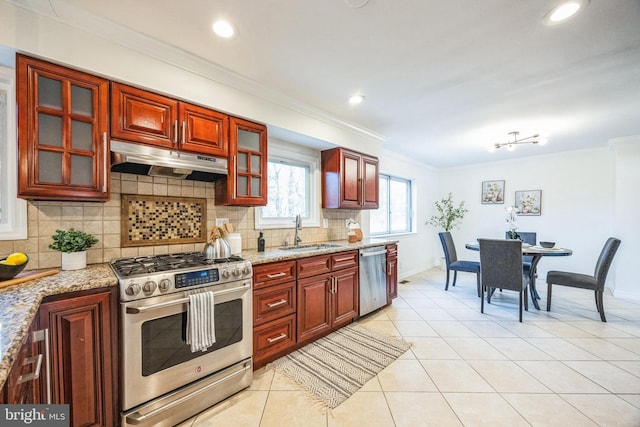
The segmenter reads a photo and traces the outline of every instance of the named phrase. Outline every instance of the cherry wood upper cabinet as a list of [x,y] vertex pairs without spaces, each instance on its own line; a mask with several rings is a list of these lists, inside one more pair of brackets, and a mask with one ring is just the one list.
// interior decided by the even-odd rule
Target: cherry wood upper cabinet
[[180,101],[161,95],[119,83],[111,82],[111,134],[114,139],[118,139],[214,156],[228,156],[228,116],[213,110]]
[[267,129],[264,125],[237,118],[230,117],[229,124],[229,172],[227,178],[216,181],[215,186],[215,203],[223,205],[252,206],[265,206],[267,202]]
[[109,88],[108,80],[89,74],[18,54],[16,58],[17,73],[18,135],[18,197],[32,200],[57,200],[106,201],[109,197],[110,174],[109,168],[108,102]]
[[370,209],[377,209],[379,196],[378,191],[379,174],[378,169],[378,159],[374,157],[342,148],[336,148],[322,151],[322,208]]

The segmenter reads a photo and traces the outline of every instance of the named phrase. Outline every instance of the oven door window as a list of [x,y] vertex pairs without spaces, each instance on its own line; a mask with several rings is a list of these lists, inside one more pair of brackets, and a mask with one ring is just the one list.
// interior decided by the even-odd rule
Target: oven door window
[[214,309],[216,343],[205,351],[192,353],[189,346],[186,342],[186,311],[181,313],[147,321],[142,324],[142,376],[148,376],[174,366],[241,341],[242,337],[242,299],[237,299],[230,301],[216,304]]

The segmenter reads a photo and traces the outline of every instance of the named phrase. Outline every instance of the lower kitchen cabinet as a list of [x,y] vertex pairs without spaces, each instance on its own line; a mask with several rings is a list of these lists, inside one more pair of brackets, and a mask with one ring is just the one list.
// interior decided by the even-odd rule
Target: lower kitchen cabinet
[[[298,300],[297,315],[298,319],[297,332],[298,343],[304,342],[351,322],[358,315],[358,251],[353,251],[327,255],[322,255],[298,260]],[[326,266],[331,272],[308,277],[301,277],[319,269],[308,266]]]
[[44,360],[45,354],[43,354],[44,348],[40,348],[38,335],[43,335],[37,331],[38,318],[37,315],[24,339],[13,366],[0,393],[0,404],[32,404],[47,403],[40,397],[40,387],[41,381],[45,378],[46,360]]
[[51,368],[51,404],[70,404],[70,426],[115,426],[118,420],[117,377],[116,363],[117,347],[117,288],[111,288],[107,291],[89,292],[52,297],[43,301],[39,312],[40,328],[48,330],[50,345],[49,363]]
[[391,303],[393,299],[397,298],[398,294],[398,271],[397,248],[397,244],[391,244],[386,246],[387,253],[386,260],[387,286],[387,304]]

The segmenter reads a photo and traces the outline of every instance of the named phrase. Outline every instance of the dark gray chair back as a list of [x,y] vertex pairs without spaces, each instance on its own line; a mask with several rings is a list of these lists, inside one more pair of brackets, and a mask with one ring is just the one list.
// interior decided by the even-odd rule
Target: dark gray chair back
[[440,232],[439,235],[440,240],[443,247],[444,254],[447,267],[452,263],[457,262],[457,255],[454,242],[453,241],[452,236],[450,232]]
[[523,269],[522,260],[522,242],[518,240],[486,239],[478,239],[480,251],[480,261],[481,285],[485,287],[521,291],[524,287]]
[[597,261],[594,274],[597,283],[596,286],[596,290],[603,290],[608,272],[614,257],[620,245],[621,240],[616,238],[610,237],[606,242]]
[[[529,244],[533,246],[537,244],[537,236],[536,232],[518,232],[521,241]],[[530,256],[523,256],[522,259],[524,262],[528,262],[531,263],[534,257]],[[505,232],[505,238],[509,239],[508,232],[509,231]]]

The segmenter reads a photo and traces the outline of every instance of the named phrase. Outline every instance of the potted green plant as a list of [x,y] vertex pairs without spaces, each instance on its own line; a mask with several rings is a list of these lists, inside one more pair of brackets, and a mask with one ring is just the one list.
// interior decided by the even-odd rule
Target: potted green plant
[[464,206],[464,200],[456,207],[453,201],[452,194],[449,192],[448,197],[435,202],[435,207],[438,213],[437,215],[433,215],[430,219],[426,221],[426,224],[442,229],[447,232],[458,226],[468,211]]
[[65,231],[57,229],[55,233],[52,237],[53,243],[48,245],[49,249],[53,249],[62,253],[62,270],[71,270],[82,269],[86,267],[86,250],[95,245],[99,241],[94,236],[71,227],[69,230]]

